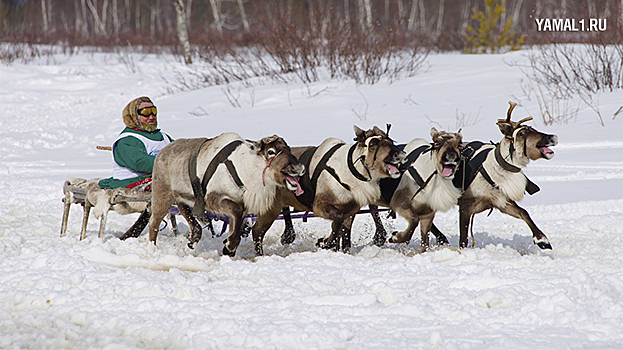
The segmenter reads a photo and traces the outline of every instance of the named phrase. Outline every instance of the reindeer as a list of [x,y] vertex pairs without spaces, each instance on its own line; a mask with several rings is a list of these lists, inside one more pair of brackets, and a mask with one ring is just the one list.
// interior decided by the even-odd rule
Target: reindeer
[[558,144],[557,136],[543,133],[522,124],[534,118],[527,117],[517,122],[511,121],[511,113],[517,104],[510,101],[506,119],[499,119],[497,124],[504,137],[498,144],[490,145],[476,141],[465,145],[463,151],[464,160],[454,179],[455,186],[464,191],[462,197],[458,200],[459,208],[460,234],[459,247],[464,248],[468,243],[468,227],[473,221],[474,215],[489,209],[495,208],[506,214],[525,221],[532,231],[534,243],[541,249],[552,249],[550,242],[545,235],[535,224],[526,210],[520,207],[516,202],[522,199],[525,191],[532,194],[539,190],[537,186],[528,180],[521,170],[532,160],[544,159],[548,160],[554,157],[554,153],[549,147]]
[[[397,167],[404,157],[404,153],[397,148],[387,134],[377,127],[366,131],[354,126],[356,142],[348,147],[344,141],[334,138],[325,139],[318,147],[301,148],[292,152],[302,155],[298,158],[309,170],[301,179],[301,185],[305,191],[304,195],[295,197],[291,194],[282,192],[281,201],[282,206],[291,206],[299,210],[311,210],[315,215],[332,221],[332,232],[329,236],[318,240],[317,247],[337,250],[341,247],[343,252],[349,252],[351,245],[350,228],[354,217],[361,207],[374,203],[381,195],[379,184],[381,178],[398,178],[400,174]],[[287,230],[292,224],[286,220],[286,230],[282,236],[282,245],[294,241],[293,230]],[[278,216],[282,207],[276,206],[272,215]],[[283,208],[287,220],[289,208]]]
[[[462,139],[460,130],[456,133],[441,131],[432,128],[430,132],[433,143],[429,143],[423,139],[415,139],[405,145],[403,150],[408,154],[398,169],[403,173],[399,179],[381,179],[380,183],[382,195],[374,204],[390,208],[395,211],[408,222],[408,226],[403,232],[393,232],[389,240],[390,243],[408,243],[411,238],[419,222],[421,233],[421,248],[423,253],[429,246],[429,233],[436,211],[447,211],[454,206],[461,195],[461,191],[454,186],[452,181],[459,164]],[[379,246],[384,245],[386,233],[381,224],[378,212],[372,207],[371,213],[378,229],[372,242]],[[448,242],[445,236],[439,230],[432,232],[436,234],[438,243],[442,244]]]
[[153,172],[151,208],[152,213],[149,223],[149,240],[156,243],[159,225],[171,206],[175,203],[191,228],[189,248],[193,247],[201,238],[202,230],[195,217],[204,215],[206,209],[211,213],[228,215],[230,222],[229,233],[223,248],[223,255],[234,256],[241,239],[241,231],[244,217],[248,213],[253,213],[261,216],[270,210],[275,204],[277,188],[281,188],[300,193],[299,177],[304,174],[305,168],[291,153],[290,148],[283,139],[275,135],[264,138],[257,142],[245,140],[235,133],[225,133],[213,139],[200,138],[176,140],[163,149],[156,157]]

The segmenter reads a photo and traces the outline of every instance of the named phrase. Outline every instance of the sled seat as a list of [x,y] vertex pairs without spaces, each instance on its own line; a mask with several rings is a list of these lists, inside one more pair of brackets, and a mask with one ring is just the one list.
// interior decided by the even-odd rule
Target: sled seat
[[[98,186],[99,178],[87,180],[82,178],[68,177],[63,184],[64,199],[63,197],[64,207],[60,235],[63,236],[66,232],[69,213],[71,204],[79,204],[83,206],[84,213],[83,216],[80,240],[84,239],[86,235],[86,230],[91,208],[95,217],[100,219],[100,223],[98,235],[100,238],[105,229],[108,213],[111,209],[122,215],[136,213],[140,213],[147,209],[151,198],[151,192],[125,188],[109,189],[103,189]],[[174,218],[169,217],[175,227]]]

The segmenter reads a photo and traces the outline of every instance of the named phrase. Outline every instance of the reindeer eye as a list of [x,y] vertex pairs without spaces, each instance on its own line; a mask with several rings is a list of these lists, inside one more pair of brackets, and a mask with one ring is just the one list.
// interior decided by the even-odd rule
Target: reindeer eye
[[379,142],[379,140],[377,139],[372,139],[371,141],[370,139],[369,145],[370,147],[374,147],[378,146]]
[[526,131],[525,130],[521,130],[519,133],[519,136],[523,137],[524,135],[525,137]]
[[272,156],[276,155],[276,153],[275,149],[271,148],[267,150],[267,154],[270,156]]

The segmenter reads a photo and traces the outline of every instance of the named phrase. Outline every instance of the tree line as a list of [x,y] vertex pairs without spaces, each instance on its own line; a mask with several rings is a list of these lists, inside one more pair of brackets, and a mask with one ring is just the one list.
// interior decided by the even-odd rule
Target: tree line
[[[484,0],[219,0],[0,0],[0,41],[78,45],[144,45],[148,46],[179,45],[183,28],[191,45],[208,45],[221,42],[233,42],[242,46],[254,44],[259,38],[267,35],[285,39],[292,35],[282,31],[296,32],[301,40],[323,39],[345,33],[357,32],[363,35],[392,32],[412,39],[416,38],[427,45],[443,50],[459,50],[465,48],[468,25],[473,24],[475,11],[483,11]],[[526,43],[536,43],[551,39],[552,33],[540,33],[536,31],[535,18],[607,19],[608,30],[601,35],[616,33],[618,39],[623,25],[623,0],[509,0],[500,2],[505,8],[501,21],[511,20],[515,32],[526,35]],[[558,36],[570,41],[581,41],[588,36],[578,33],[565,33]]]

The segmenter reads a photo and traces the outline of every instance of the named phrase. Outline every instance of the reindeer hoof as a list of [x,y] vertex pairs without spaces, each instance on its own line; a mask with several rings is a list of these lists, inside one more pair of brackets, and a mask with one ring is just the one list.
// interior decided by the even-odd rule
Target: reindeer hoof
[[552,247],[550,243],[546,241],[541,241],[536,243],[539,248],[543,250],[552,250]]
[[281,244],[284,245],[288,245],[294,242],[296,237],[296,235],[294,229],[287,227],[281,237]]
[[188,248],[191,248],[189,249],[194,250],[195,246],[195,243],[194,242],[190,242],[187,244]]
[[225,255],[228,256],[232,257],[235,256],[235,251],[233,251],[233,252],[226,248],[228,247],[224,246],[222,252],[225,257]]
[[399,232],[397,231],[393,231],[390,238],[388,240],[389,243],[397,243],[396,238],[395,240],[396,234]]
[[316,246],[323,249],[331,249],[336,250],[337,248],[337,240],[327,241],[326,238],[320,238],[317,242]]
[[442,234],[438,237],[436,237],[437,240],[437,244],[441,246],[442,245],[449,245],[449,242],[446,236]]
[[385,244],[386,240],[386,237],[384,236],[376,236],[376,234],[373,240],[373,244],[379,247],[381,247]]

